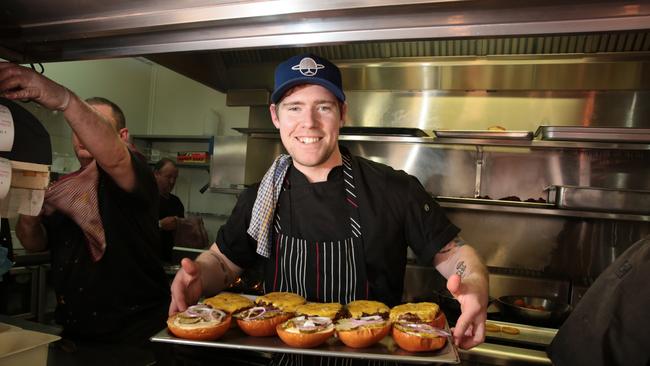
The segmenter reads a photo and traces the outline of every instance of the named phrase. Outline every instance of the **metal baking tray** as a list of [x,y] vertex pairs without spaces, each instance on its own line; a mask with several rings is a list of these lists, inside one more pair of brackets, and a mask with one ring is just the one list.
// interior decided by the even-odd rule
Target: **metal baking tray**
[[633,213],[650,213],[650,191],[636,190],[626,190],[588,187],[574,186],[551,186],[547,188],[549,192],[548,199],[549,203],[555,203],[558,208],[584,210],[607,211],[611,211]]
[[[529,345],[542,346],[549,346],[558,331],[557,329],[540,327],[500,321],[489,320],[485,323],[495,325],[500,329],[497,331],[486,330],[486,338]],[[500,330],[503,327],[517,328],[518,334],[512,334],[506,333]]]
[[401,350],[389,335],[377,344],[367,348],[359,349],[351,348],[344,345],[333,336],[326,343],[316,348],[306,349],[294,348],[287,345],[278,337],[254,337],[246,335],[238,328],[232,328],[222,337],[215,341],[197,341],[178,338],[170,334],[167,329],[163,329],[151,338],[152,342],[157,342],[196,346],[234,349],[264,352],[301,354],[316,356],[338,357],[373,360],[378,360],[424,364],[436,363],[453,364],[460,363],[459,353],[452,343],[451,337],[448,337],[445,347],[437,352],[429,352],[413,353]]
[[650,129],[638,128],[591,127],[576,126],[540,126],[534,134],[544,140],[560,140],[606,142],[650,143]]
[[453,138],[476,139],[484,139],[529,140],[533,139],[533,131],[503,131],[481,130],[433,130],[434,134],[439,138]]

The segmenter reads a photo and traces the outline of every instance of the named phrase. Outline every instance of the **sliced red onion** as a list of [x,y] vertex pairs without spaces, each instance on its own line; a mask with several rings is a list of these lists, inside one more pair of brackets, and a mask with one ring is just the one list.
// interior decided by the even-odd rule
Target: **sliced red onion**
[[268,309],[262,306],[258,306],[246,310],[241,313],[240,314],[239,318],[243,320],[254,320],[258,319],[262,317],[266,314],[276,314],[281,312],[277,309]]
[[358,318],[350,318],[340,319],[337,324],[337,329],[344,331],[347,330],[352,330],[362,326],[382,325],[386,322],[381,316],[377,315],[373,315],[371,316],[366,316]]
[[226,314],[222,311],[218,309],[214,309],[208,305],[202,304],[198,304],[189,307],[184,313],[187,317],[194,318],[202,318],[200,319],[207,322],[212,321],[221,322],[225,318]]
[[332,320],[326,317],[312,316],[300,316],[291,319],[290,321],[292,322],[295,328],[304,333],[312,333],[317,332],[323,330],[327,328],[332,324]]

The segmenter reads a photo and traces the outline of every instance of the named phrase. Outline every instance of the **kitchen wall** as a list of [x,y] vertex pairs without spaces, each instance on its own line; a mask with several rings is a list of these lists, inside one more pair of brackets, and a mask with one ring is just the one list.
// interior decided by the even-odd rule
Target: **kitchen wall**
[[[131,134],[213,135],[217,136],[238,135],[232,127],[247,127],[249,107],[226,107],[226,95],[214,90],[143,58],[125,58],[120,59],[50,63],[44,64],[46,76],[66,86],[83,98],[98,96],[106,97],[120,106],[126,115],[127,125]],[[236,200],[236,196],[207,192],[202,194],[198,191],[209,179],[208,170],[181,168],[174,193],[179,196],[187,211],[201,213],[204,218],[210,239],[214,239],[218,229],[232,209]],[[47,111],[32,102],[24,105],[41,120],[50,133],[53,147],[53,171],[65,173],[76,170],[78,166],[71,144],[71,130],[60,113]],[[180,144],[171,148],[184,148]]]

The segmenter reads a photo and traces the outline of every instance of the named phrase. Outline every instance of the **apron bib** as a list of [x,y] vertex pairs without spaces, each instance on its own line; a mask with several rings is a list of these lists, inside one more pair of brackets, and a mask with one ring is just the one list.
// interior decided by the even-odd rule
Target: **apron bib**
[[[353,177],[350,156],[342,154],[345,193],[350,221],[350,236],[336,241],[308,241],[302,238],[284,234],[277,208],[274,224],[273,251],[266,272],[264,287],[264,292],[283,291],[296,293],[311,301],[322,302],[338,302],[345,304],[358,299],[368,299],[369,289],[366,271],[364,248],[361,232],[358,201]],[[290,189],[287,177],[283,185],[283,191]]]

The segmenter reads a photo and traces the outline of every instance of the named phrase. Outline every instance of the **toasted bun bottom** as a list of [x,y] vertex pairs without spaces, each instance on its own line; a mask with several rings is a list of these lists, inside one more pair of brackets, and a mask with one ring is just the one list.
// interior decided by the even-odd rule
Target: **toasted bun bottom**
[[394,327],[392,333],[393,338],[400,348],[410,352],[417,352],[434,351],[443,347],[446,341],[446,337],[423,337],[405,332],[402,331]]
[[291,318],[293,314],[287,313],[283,313],[279,315],[271,318],[256,320],[247,320],[237,319],[237,323],[240,328],[247,334],[251,336],[263,337],[272,336],[276,336],[276,326]]
[[217,324],[207,325],[203,327],[184,328],[174,324],[174,320],[178,314],[175,314],[168,318],[167,322],[168,328],[171,332],[171,333],[180,338],[196,340],[215,340],[219,338],[230,328],[231,320],[231,316],[228,315],[221,323]]
[[328,339],[334,334],[334,330],[333,326],[330,330],[314,333],[296,333],[290,332],[284,329],[281,324],[277,324],[276,328],[278,336],[288,345],[292,347],[301,348],[312,348],[317,346],[323,343]]
[[360,327],[353,330],[337,331],[337,336],[346,346],[354,348],[363,348],[368,347],[378,342],[389,334],[392,325],[388,321],[384,327]]

